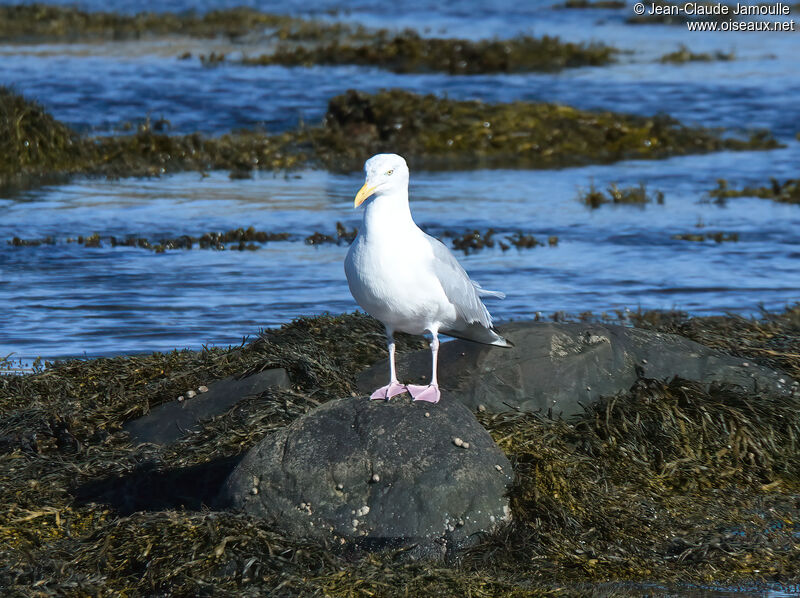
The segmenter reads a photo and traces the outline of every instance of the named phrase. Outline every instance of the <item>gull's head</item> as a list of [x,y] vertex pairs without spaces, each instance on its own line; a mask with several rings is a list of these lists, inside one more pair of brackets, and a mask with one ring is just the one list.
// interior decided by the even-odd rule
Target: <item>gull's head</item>
[[366,181],[355,197],[354,204],[356,208],[373,195],[390,194],[396,192],[407,193],[409,174],[408,166],[403,158],[396,154],[377,154],[366,161],[364,168]]

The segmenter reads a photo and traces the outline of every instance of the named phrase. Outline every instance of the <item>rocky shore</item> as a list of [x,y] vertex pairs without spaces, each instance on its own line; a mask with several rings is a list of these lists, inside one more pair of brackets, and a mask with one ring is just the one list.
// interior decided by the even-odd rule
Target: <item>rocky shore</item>
[[385,151],[400,152],[412,166],[432,170],[488,168],[552,168],[635,159],[661,159],[671,156],[720,151],[770,150],[782,145],[767,132],[752,132],[748,138],[734,137],[713,129],[686,126],[666,115],[646,117],[611,112],[591,112],[551,103],[520,102],[491,104],[477,101],[460,101],[396,90],[371,94],[352,90],[330,99],[324,120],[318,125],[272,134],[249,129],[212,138],[196,133],[187,135],[169,134],[169,122],[145,119],[129,133],[107,136],[80,135],[50,115],[44,107],[7,88],[0,87],[0,187],[40,184],[79,175],[116,177],[153,176],[182,171],[230,170],[233,177],[246,177],[253,171],[321,167],[334,171],[359,170],[368,156]]
[[[800,305],[752,320],[735,317],[689,318],[679,313],[649,312],[633,314],[634,328],[585,316],[572,322],[515,322],[502,329],[518,346],[498,359],[491,349],[456,341],[442,347],[442,404],[420,406],[403,397],[389,403],[367,401],[364,394],[386,358],[380,324],[360,314],[299,319],[239,347],[63,362],[39,366],[33,374],[0,376],[0,587],[13,594],[123,592],[129,595],[175,595],[366,594],[522,595],[532,591],[579,596],[588,584],[617,582],[616,591],[638,593],[636,583],[683,584],[798,583],[797,506],[800,470],[796,438],[800,437]],[[416,380],[427,350],[419,337],[398,337],[401,375]]]

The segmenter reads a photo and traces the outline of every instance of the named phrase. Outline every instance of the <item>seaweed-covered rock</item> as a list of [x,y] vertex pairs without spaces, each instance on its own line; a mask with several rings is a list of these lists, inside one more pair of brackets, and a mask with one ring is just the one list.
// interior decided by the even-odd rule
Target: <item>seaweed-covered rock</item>
[[632,159],[660,159],[668,156],[728,150],[773,149],[781,145],[767,132],[752,132],[748,139],[725,136],[718,130],[686,126],[668,115],[642,116],[606,111],[586,111],[558,104],[534,102],[488,103],[473,100],[467,101],[418,94],[396,89],[372,93],[350,90],[331,99],[322,127],[311,130],[318,159],[328,168],[357,169],[371,154],[390,152],[403,154],[412,166],[428,170],[454,168],[549,168]]
[[270,388],[287,388],[290,383],[287,372],[282,368],[274,368],[242,378],[231,377],[212,383],[207,392],[194,397],[165,403],[152,408],[148,414],[125,423],[122,428],[130,434],[132,444],[149,443],[165,445],[172,444],[189,432],[199,430],[201,421],[223,413],[242,400],[259,394]]
[[38,102],[27,99],[5,86],[0,86],[0,184],[5,178],[19,174],[25,174],[43,169],[54,172],[68,169],[83,152],[79,136],[62,123],[54,118]]
[[[443,403],[455,398],[474,410],[480,405],[497,412],[516,410],[552,412],[566,417],[583,411],[583,407],[602,397],[627,391],[638,378],[669,379],[676,377],[704,383],[730,384],[763,392],[789,392],[792,380],[787,376],[754,364],[747,359],[730,356],[680,336],[614,325],[570,323],[518,322],[501,327],[504,336],[515,344],[515,348],[503,350],[462,340],[442,344],[439,353],[439,378],[443,393]],[[399,356],[397,362],[400,380],[417,383],[430,375],[430,351],[423,350]],[[363,371],[358,380],[359,389],[368,392],[386,383],[388,364],[385,360]]]
[[618,50],[600,43],[582,44],[561,41],[558,37],[534,37],[523,35],[508,39],[471,41],[466,39],[424,37],[412,30],[396,32],[383,29],[375,31],[370,39],[348,39],[310,45],[282,44],[273,53],[242,59],[242,63],[248,65],[334,65],[349,64],[382,67],[399,73],[422,72],[445,72],[451,74],[508,73],[538,71],[553,71],[571,67],[603,65],[613,61]]
[[55,40],[66,42],[84,42],[91,39],[123,40],[138,39],[148,36],[184,35],[205,38],[210,38],[223,36],[233,38],[255,31],[275,28],[277,33],[287,34],[296,28],[315,29],[320,27],[324,30],[344,27],[338,23],[325,27],[317,22],[262,12],[244,7],[208,11],[201,15],[188,11],[180,14],[160,11],[128,14],[100,11],[86,11],[74,6],[63,6],[35,3],[0,6],[0,40],[11,41],[37,42]]
[[222,501],[266,520],[292,536],[347,543],[370,549],[416,545],[413,555],[420,557],[440,557],[475,540],[478,534],[511,517],[505,492],[512,479],[510,464],[484,428],[464,406],[454,400],[436,405],[413,403],[406,396],[389,402],[347,398],[328,402],[266,438],[246,455],[225,484]]
[[327,114],[320,125],[267,135],[259,131],[239,131],[215,137],[168,134],[169,121],[146,119],[138,124],[135,133],[96,137],[81,136],[52,117],[42,106],[6,88],[0,86],[0,186],[26,185],[79,173],[114,177],[129,176],[154,176],[177,171],[222,169],[245,175],[256,169],[287,169],[320,166],[335,170],[358,170],[370,155],[387,151],[402,153],[413,167],[423,167],[427,170],[518,167],[547,168],[610,162],[626,159],[660,159],[669,156],[727,150],[765,150],[783,146],[767,132],[752,132],[748,139],[724,135],[718,130],[685,126],[668,116],[646,117],[609,112],[590,112],[556,104],[521,102],[491,104],[478,101],[460,101],[394,90],[372,94],[351,90],[330,100]]
[[784,182],[781,182],[776,179],[771,177],[768,185],[757,187],[746,186],[741,189],[733,189],[728,186],[728,182],[724,179],[719,179],[717,188],[712,190],[708,193],[710,197],[715,198],[715,203],[724,203],[728,198],[737,197],[755,197],[774,200],[780,203],[800,204],[800,179],[788,179]]

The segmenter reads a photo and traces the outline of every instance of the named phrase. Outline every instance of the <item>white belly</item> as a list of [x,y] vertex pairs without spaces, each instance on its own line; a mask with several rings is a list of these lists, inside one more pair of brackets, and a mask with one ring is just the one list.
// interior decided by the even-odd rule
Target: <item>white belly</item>
[[432,268],[433,253],[429,243],[422,236],[417,243],[406,238],[402,243],[387,243],[384,238],[381,243],[371,243],[363,236],[359,235],[351,246],[345,261],[345,270],[351,293],[359,305],[368,313],[394,330],[419,335],[432,328],[446,327],[456,320],[456,310],[447,298]]

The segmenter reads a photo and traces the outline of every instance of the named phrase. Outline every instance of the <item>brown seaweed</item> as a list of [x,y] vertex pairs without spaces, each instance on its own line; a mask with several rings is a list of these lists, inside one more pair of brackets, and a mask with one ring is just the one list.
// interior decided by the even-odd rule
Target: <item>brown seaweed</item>
[[340,41],[311,45],[281,45],[272,53],[241,58],[240,64],[252,66],[282,65],[288,66],[335,65],[352,65],[375,66],[400,73],[421,72],[444,72],[451,74],[509,73],[537,71],[553,71],[571,67],[604,65],[613,61],[618,50],[602,44],[580,44],[562,41],[555,37],[546,36],[538,38],[525,35],[505,40],[487,40],[473,41],[464,39],[426,38],[411,30],[395,33],[381,29],[368,41]]
[[779,203],[800,204],[800,179],[788,179],[783,182],[771,177],[769,181],[769,185],[758,187],[752,187],[746,186],[740,189],[729,188],[727,180],[721,179],[717,181],[718,184],[716,188],[708,192],[708,195],[714,199],[716,203],[723,203],[728,199],[734,197],[755,197],[765,199],[770,199]]
[[154,176],[189,170],[204,172],[215,169],[249,173],[255,170],[283,170],[314,166],[338,170],[357,170],[370,155],[386,151],[403,154],[412,165],[432,169],[499,167],[549,168],[638,158],[657,159],[669,156],[725,150],[772,149],[781,145],[767,132],[755,132],[747,140],[728,136],[717,130],[687,127],[667,116],[644,117],[608,112],[590,112],[556,104],[517,102],[502,104],[452,100],[397,90],[368,94],[352,90],[331,100],[322,124],[270,135],[253,129],[210,138],[199,134],[170,135],[165,121],[143,120],[132,133],[98,137],[80,136],[53,118],[42,106],[0,86],[0,186],[30,184],[73,174],[115,177],[128,176]]
[[651,193],[647,191],[646,187],[643,183],[637,186],[619,187],[616,183],[612,183],[605,192],[597,189],[592,182],[588,190],[580,192],[578,199],[588,207],[596,209],[605,204],[613,204],[617,205],[621,204],[636,205],[642,206],[649,203],[664,204],[664,192],[658,191]]
[[[637,583],[677,584],[798,583],[797,493],[800,488],[798,397],[778,397],[755,390],[706,386],[682,380],[638,380],[628,393],[603,399],[567,422],[542,414],[476,414],[514,465],[515,480],[511,495],[514,523],[486,536],[457,563],[418,563],[403,558],[402,551],[352,557],[323,545],[285,537],[264,522],[238,514],[193,506],[173,496],[175,508],[153,506],[125,512],[97,497],[75,500],[76,487],[89,488],[99,479],[174,481],[179,473],[234,457],[265,436],[323,401],[354,393],[356,372],[386,355],[381,324],[363,315],[304,318],[239,347],[63,362],[39,367],[34,374],[0,376],[0,586],[15,595],[124,593],[128,595],[265,595],[426,595],[525,596],[535,594],[584,595],[586,586],[617,582],[615,593],[642,593]],[[131,446],[120,424],[194,387],[229,375],[271,367],[287,367],[294,387],[251,398],[172,447]],[[800,306],[754,319],[731,317],[689,318],[678,313],[632,312],[637,325],[685,335],[710,345],[799,376]],[[399,336],[400,352],[425,346],[418,338]]]

